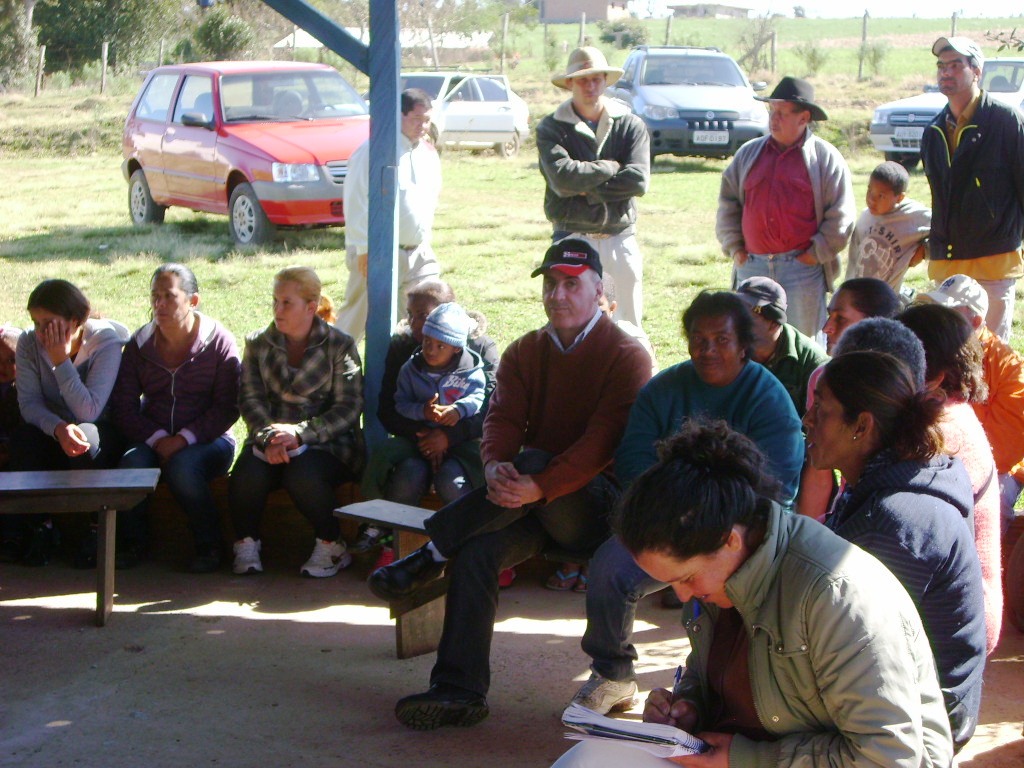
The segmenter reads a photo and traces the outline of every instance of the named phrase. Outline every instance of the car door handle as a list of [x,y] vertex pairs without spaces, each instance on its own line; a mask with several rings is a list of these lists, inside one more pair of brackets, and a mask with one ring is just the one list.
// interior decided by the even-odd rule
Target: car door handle
[[497,111],[502,112],[509,112],[511,111],[511,107],[507,106],[501,106],[500,108],[499,106]]

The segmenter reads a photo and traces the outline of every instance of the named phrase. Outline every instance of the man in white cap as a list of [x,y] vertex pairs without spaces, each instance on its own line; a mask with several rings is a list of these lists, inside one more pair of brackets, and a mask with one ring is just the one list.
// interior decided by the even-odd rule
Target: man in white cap
[[823,343],[822,328],[826,320],[826,295],[841,272],[840,254],[847,245],[857,214],[849,168],[837,148],[811,133],[811,122],[828,120],[825,111],[814,102],[814,88],[800,78],[784,77],[766,100],[770,108],[770,135],[743,144],[722,175],[716,233],[724,253],[734,261],[734,287],[751,276],[766,276],[781,284],[788,297],[788,320],[798,331]]
[[986,402],[972,404],[991,445],[999,476],[1004,534],[1014,515],[1014,505],[1024,486],[1024,359],[987,328],[985,319],[989,309],[989,296],[978,282],[963,274],[956,274],[946,279],[932,291],[918,294],[917,301],[932,302],[956,309],[969,321],[979,337],[983,350],[983,372],[990,391]]
[[621,102],[604,96],[605,89],[622,75],[623,69],[609,66],[603,54],[595,48],[583,47],[571,52],[565,74],[552,77],[552,83],[573,95],[539,123],[536,130],[540,169],[546,183],[544,211],[553,228],[554,243],[571,234],[582,237],[598,251],[605,272],[613,277],[619,293],[615,319],[641,327],[643,308],[642,288],[643,264],[635,233],[637,214],[635,198],[647,192],[650,175],[650,140],[646,125]]
[[1021,244],[1024,233],[1024,119],[1019,111],[996,100],[979,88],[984,58],[978,45],[966,37],[941,37],[933,44],[939,89],[949,102],[925,130],[921,142],[921,156],[932,193],[932,210],[928,269],[929,277],[939,283],[958,273],[976,279],[988,296],[987,326],[1003,341],[1008,341],[1012,324],[1015,282],[1024,272]]

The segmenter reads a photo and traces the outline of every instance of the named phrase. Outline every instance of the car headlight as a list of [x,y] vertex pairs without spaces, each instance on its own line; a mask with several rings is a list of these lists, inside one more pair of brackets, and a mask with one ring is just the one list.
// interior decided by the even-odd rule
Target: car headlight
[[296,164],[276,163],[272,163],[272,175],[274,182],[283,183],[308,182],[314,182],[319,180],[320,176],[319,170],[317,166],[313,164]]
[[679,117],[677,110],[673,108],[655,105],[646,105],[643,109],[643,115],[648,118],[654,120],[665,120]]
[[888,123],[888,115],[885,111],[881,110],[875,110],[873,114],[872,120],[872,124],[883,124],[883,125]]

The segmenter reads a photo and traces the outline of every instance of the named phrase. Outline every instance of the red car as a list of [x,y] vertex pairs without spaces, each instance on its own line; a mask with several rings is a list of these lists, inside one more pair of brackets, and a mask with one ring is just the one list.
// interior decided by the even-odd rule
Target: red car
[[365,101],[337,71],[328,65],[286,62],[213,62],[158,67],[150,72],[133,103],[124,129],[122,170],[129,184],[129,212],[135,225],[162,223],[167,206],[179,206],[199,211],[228,214],[231,234],[239,245],[258,245],[272,238],[277,227],[318,227],[344,224],[343,189],[349,156],[369,136],[369,117]]

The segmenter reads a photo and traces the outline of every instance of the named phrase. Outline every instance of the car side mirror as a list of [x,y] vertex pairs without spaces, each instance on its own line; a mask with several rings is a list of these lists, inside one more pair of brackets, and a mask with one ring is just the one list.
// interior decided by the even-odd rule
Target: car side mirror
[[752,88],[755,92],[759,92],[763,91],[767,89],[767,81],[757,81],[751,84]]
[[181,114],[181,122],[184,126],[205,128],[211,130],[213,129],[213,119],[205,114],[200,112],[188,111]]
[[626,90],[632,90],[632,84],[629,80],[621,79],[611,87],[620,88]]

